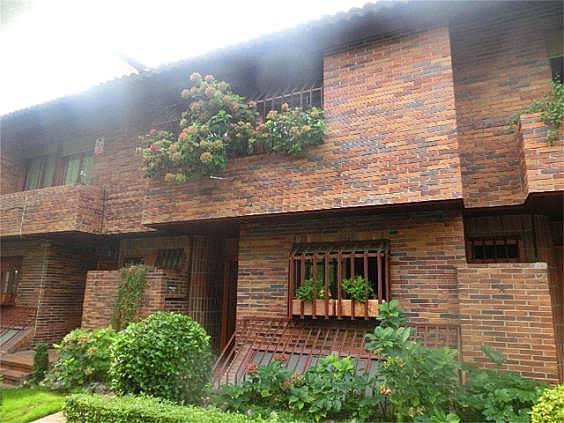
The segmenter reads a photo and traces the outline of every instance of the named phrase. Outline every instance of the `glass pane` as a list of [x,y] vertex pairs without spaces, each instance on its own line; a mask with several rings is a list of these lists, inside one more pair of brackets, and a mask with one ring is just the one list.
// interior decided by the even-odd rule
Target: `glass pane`
[[65,174],[64,185],[69,185],[76,184],[78,181],[80,169],[81,157],[79,156],[69,156]]
[[82,163],[80,171],[80,183],[83,184],[90,184],[91,178],[91,174],[92,162],[93,160],[92,155],[87,155],[82,157]]
[[25,190],[37,189],[39,186],[42,168],[43,166],[44,158],[36,158],[31,161],[28,166],[25,185]]
[[49,158],[44,158],[44,165],[42,178],[41,183],[41,187],[47,187],[52,186],[55,166],[55,157],[47,157]]

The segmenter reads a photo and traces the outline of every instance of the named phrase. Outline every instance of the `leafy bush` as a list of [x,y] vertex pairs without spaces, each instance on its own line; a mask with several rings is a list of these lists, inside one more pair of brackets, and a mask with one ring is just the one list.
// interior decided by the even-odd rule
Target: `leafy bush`
[[47,344],[43,343],[38,343],[34,348],[33,368],[31,377],[30,381],[33,383],[38,383],[44,379],[45,375],[48,370],[49,364],[48,348]]
[[143,394],[158,397],[179,403],[198,403],[205,391],[211,375],[211,362],[212,358],[209,345],[209,337],[200,325],[187,316],[177,313],[158,312],[137,323],[133,323],[123,330],[113,348],[114,361],[111,368],[112,386],[118,394]]
[[373,291],[366,280],[362,276],[357,276],[351,279],[342,279],[342,286],[344,291],[350,299],[360,302],[366,302],[371,295],[373,295]]
[[559,385],[550,389],[546,389],[533,407],[531,413],[532,423],[558,423],[564,422],[564,385]]
[[198,73],[193,73],[190,78],[194,84],[191,88],[183,90],[181,94],[188,102],[188,107],[181,115],[179,134],[153,129],[145,136],[141,137],[142,145],[139,149],[144,161],[145,176],[150,177],[164,172],[166,182],[183,183],[202,176],[211,175],[224,169],[229,158],[247,154],[256,150],[259,145],[272,145],[272,150],[291,154],[300,154],[307,145],[319,144],[324,141],[325,124],[321,110],[314,108],[310,110],[290,109],[285,102],[282,106],[280,112],[271,111],[263,124],[257,120],[256,103],[247,101],[233,91],[227,82],[217,80],[211,75],[202,76]]
[[144,289],[146,285],[146,274],[150,267],[143,265],[132,265],[122,269],[119,288],[114,310],[112,316],[112,327],[116,330],[120,330],[127,326],[130,322],[134,321],[137,315],[138,309],[142,301]]
[[534,403],[538,400],[545,386],[536,381],[528,379],[512,373],[499,371],[471,369],[469,373],[469,381],[464,385],[460,387],[457,393],[457,404],[464,419],[471,420],[481,420],[497,422],[507,422],[516,423],[529,421],[529,412]]
[[292,385],[288,404],[290,408],[299,411],[305,411],[317,421],[328,418],[345,418],[354,417],[365,419],[373,415],[375,405],[379,399],[375,396],[368,396],[370,384],[368,376],[357,371],[354,361],[348,357],[341,359],[333,354],[319,361],[318,365],[309,369],[302,378],[297,378],[297,382]]
[[390,301],[379,304],[379,312],[377,318],[380,322],[380,327],[386,328],[388,327],[395,328],[399,328],[403,326],[408,323],[409,319],[405,312],[402,309],[399,304],[398,300],[392,300]]
[[457,372],[459,365],[456,359],[457,351],[449,348],[432,349],[410,340],[411,328],[401,327],[408,320],[396,301],[380,304],[379,318],[382,324],[374,329],[374,333],[366,335],[366,349],[383,357],[384,362],[379,371],[382,382],[379,388],[380,394],[388,398],[393,407],[392,412],[398,421],[418,419],[440,421],[442,417],[452,420],[457,420],[455,415],[446,413],[451,407],[451,395],[457,385]]
[[223,409],[238,411],[245,411],[259,406],[279,410],[293,410],[297,416],[318,420],[328,418],[343,418],[354,417],[363,420],[373,416],[380,397],[370,393],[370,378],[366,375],[358,372],[351,357],[340,359],[335,356],[329,356],[319,361],[318,365],[307,370],[305,374],[293,374],[286,368],[283,357],[277,357],[269,365],[258,367],[252,363],[247,370],[247,379],[238,385],[228,385],[223,387],[219,394],[214,399],[214,404]]
[[104,328],[91,331],[84,329],[75,329],[65,336],[60,344],[54,346],[60,356],[48,374],[45,381],[46,385],[53,389],[70,390],[68,389],[88,387],[98,383],[104,384],[108,382],[108,374],[111,362],[110,348],[120,335],[110,328]]
[[259,418],[251,418],[244,415],[224,412],[214,409],[189,406],[179,406],[165,400],[148,397],[136,397],[132,396],[114,397],[95,395],[76,394],[67,398],[64,407],[64,412],[68,423],[81,423],[85,421],[92,423],[104,423],[109,422],[122,423],[234,423],[280,421],[276,419],[266,420]]

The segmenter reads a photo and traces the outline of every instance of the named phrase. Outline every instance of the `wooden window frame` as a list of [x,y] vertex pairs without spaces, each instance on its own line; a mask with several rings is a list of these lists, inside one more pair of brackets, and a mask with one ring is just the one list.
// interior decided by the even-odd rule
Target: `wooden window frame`
[[[17,294],[18,285],[22,272],[22,263],[23,261],[22,257],[4,257],[1,259],[0,270],[0,305],[14,305]],[[8,276],[8,285],[6,288],[5,281],[6,273]]]
[[[23,191],[27,191],[49,187],[55,185],[55,179],[57,163],[56,157],[54,157],[51,155],[43,155],[31,158],[26,161],[25,175],[24,182]],[[37,186],[31,187],[28,188],[28,178],[30,174],[32,163],[37,160],[41,160],[41,168],[39,174]],[[47,181],[50,183],[45,183],[44,179],[46,175],[46,171],[49,167],[48,165],[50,160],[53,160],[53,173],[51,176],[51,181]]]
[[[468,263],[514,263],[523,262],[525,257],[522,240],[519,236],[512,235],[510,236],[482,237],[474,237],[466,239],[466,251]],[[478,258],[475,257],[475,246],[498,246],[501,245],[506,246],[513,245],[517,245],[517,257],[507,257],[510,254],[506,247],[506,257]],[[497,251],[494,247],[494,254],[495,256]]]
[[[302,320],[306,314],[304,307],[304,302],[300,301],[299,310],[296,310],[295,295],[296,290],[306,279],[306,272],[307,262],[310,261],[316,270],[311,272],[314,285],[314,298],[319,262],[322,261],[323,271],[323,288],[325,292],[330,292],[329,279],[329,260],[336,263],[336,284],[335,313],[330,312],[330,300],[327,294],[324,299],[312,302],[311,306],[312,310],[311,315],[312,319],[335,317],[340,320],[344,317],[369,319],[369,301],[365,301],[357,313],[353,304],[351,316],[343,314],[343,302],[346,298],[341,286],[343,279],[355,276],[358,259],[360,263],[360,268],[364,278],[368,281],[370,272],[370,262],[375,266],[374,281],[370,281],[378,304],[391,299],[390,280],[389,240],[377,240],[373,241],[323,243],[307,244],[296,244],[290,254],[289,259],[288,294],[288,311],[290,319],[299,316]],[[321,310],[316,309],[321,305]]]
[[[72,154],[62,157],[63,173],[62,171],[63,177],[62,183],[65,185],[84,185],[89,184],[82,181],[82,177],[81,173],[84,168],[85,158],[90,158],[92,163],[94,155],[92,151],[86,151],[78,153]],[[79,167],[78,169],[77,178],[74,182],[67,184],[66,181],[67,176],[68,168],[71,158],[75,157],[80,157]],[[92,167],[89,171],[91,177]],[[90,164],[93,166],[93,163]]]
[[155,267],[166,269],[180,269],[182,266],[185,259],[184,248],[178,248],[174,249],[159,249],[157,253],[155,263]]

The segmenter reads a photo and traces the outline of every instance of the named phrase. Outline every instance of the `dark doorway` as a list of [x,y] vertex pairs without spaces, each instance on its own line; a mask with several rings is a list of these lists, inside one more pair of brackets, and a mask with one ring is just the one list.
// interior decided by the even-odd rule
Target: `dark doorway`
[[238,267],[238,239],[232,238],[223,240],[223,291],[222,314],[220,340],[220,352],[224,349],[234,332],[236,325],[237,287]]

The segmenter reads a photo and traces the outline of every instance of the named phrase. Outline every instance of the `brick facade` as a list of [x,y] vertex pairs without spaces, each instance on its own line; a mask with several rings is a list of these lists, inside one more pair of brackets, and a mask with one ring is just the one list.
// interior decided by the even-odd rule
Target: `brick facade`
[[541,97],[550,87],[551,73],[545,45],[545,33],[560,26],[561,6],[556,2],[551,4],[523,2],[512,6],[502,14],[466,16],[462,19],[451,22],[451,35],[456,111],[465,207],[487,207],[522,203],[524,199],[519,162],[520,149],[518,140],[508,128],[508,121],[513,114],[522,110],[534,99]]
[[548,272],[546,263],[513,264],[469,264],[459,267],[458,272],[463,353],[465,361],[483,366],[492,367],[480,350],[482,344],[490,345],[505,356],[507,361],[503,368],[552,383],[558,383],[558,366],[555,334],[552,317]]
[[263,214],[267,214],[461,198],[462,192],[457,144],[456,118],[448,26],[445,25],[400,37],[378,40],[357,48],[324,57],[324,106],[329,136],[324,144],[308,150],[303,158],[280,155],[260,155],[232,160],[222,176],[227,180],[205,180],[180,186],[152,180],[144,201],[143,224]]
[[57,186],[33,190],[16,192],[0,196],[0,206],[3,211],[0,217],[0,236],[14,236],[76,231],[90,233],[99,233],[102,227],[103,201],[103,190],[97,186],[77,185],[68,185],[64,186]]
[[[325,143],[307,150],[301,158],[266,153],[231,160],[221,180],[204,179],[180,186],[143,178],[141,157],[135,153],[139,136],[152,127],[174,127],[180,104],[176,71],[115,85],[94,101],[92,95],[73,107],[46,108],[3,119],[0,162],[2,256],[24,258],[15,307],[2,307],[1,324],[35,327],[33,341],[55,342],[75,326],[98,327],[109,324],[119,284],[119,269],[125,258],[141,256],[152,266],[160,248],[184,248],[185,262],[179,272],[158,270],[149,274],[141,315],[157,310],[181,311],[199,320],[217,343],[222,324],[236,317],[222,314],[228,285],[221,242],[238,236],[239,250],[234,269],[238,269],[236,321],[288,316],[288,255],[294,243],[389,239],[392,298],[398,298],[415,323],[449,325],[462,328],[462,352],[469,361],[485,366],[479,345],[487,342],[508,356],[507,368],[553,383],[557,379],[556,356],[564,361],[561,238],[553,228],[561,228],[562,217],[550,195],[564,191],[563,137],[552,146],[546,145],[546,129],[536,116],[523,116],[516,132],[508,130],[508,119],[550,88],[550,68],[545,45],[545,33],[560,27],[561,4],[525,2],[472,11],[446,19],[442,16],[406,26],[385,21],[376,35],[315,52],[315,60],[322,61],[323,96],[328,135]],[[91,186],[58,186],[23,192],[26,159],[86,144],[92,149],[96,140],[102,140],[94,157]],[[468,265],[465,255],[465,237],[515,236],[525,245],[524,263]],[[233,66],[231,85],[245,87],[265,78],[251,64],[249,68]],[[231,63],[194,63],[182,70],[183,78],[193,70],[231,69]]]

